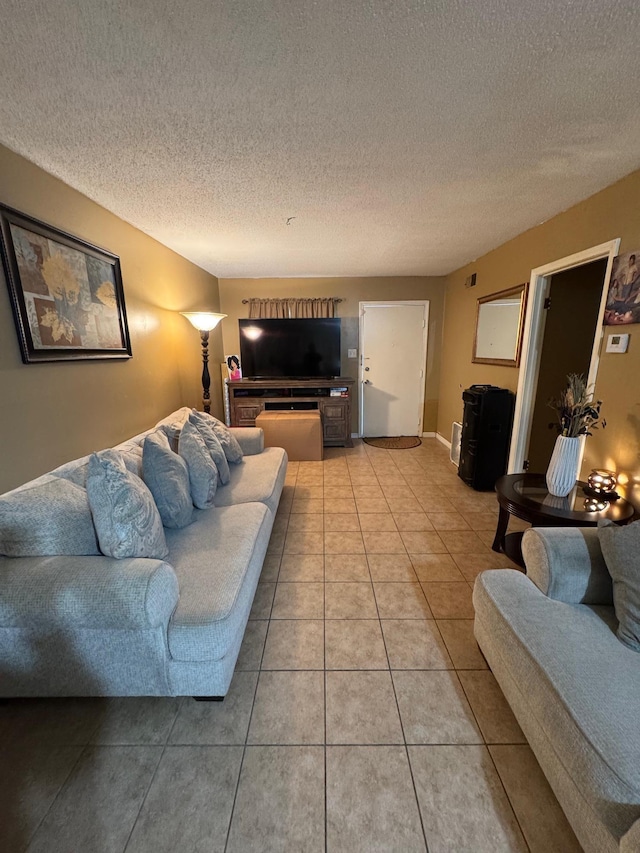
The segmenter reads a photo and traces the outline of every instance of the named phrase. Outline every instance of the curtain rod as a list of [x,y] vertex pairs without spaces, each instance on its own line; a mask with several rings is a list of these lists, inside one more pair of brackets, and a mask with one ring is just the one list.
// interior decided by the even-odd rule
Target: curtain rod
[[[297,297],[291,297],[273,298],[263,299],[255,296],[256,301],[287,301],[294,298],[297,301],[321,301],[325,299],[339,303],[345,300],[343,298],[333,297],[319,297],[315,298]],[[248,304],[252,300],[247,299],[243,299],[241,304]]]

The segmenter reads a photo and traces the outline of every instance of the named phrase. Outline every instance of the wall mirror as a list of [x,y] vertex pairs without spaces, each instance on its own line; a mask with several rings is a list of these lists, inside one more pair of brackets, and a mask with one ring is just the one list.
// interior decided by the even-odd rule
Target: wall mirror
[[523,325],[525,315],[528,285],[525,283],[509,289],[488,295],[477,300],[476,327],[472,362],[519,367]]

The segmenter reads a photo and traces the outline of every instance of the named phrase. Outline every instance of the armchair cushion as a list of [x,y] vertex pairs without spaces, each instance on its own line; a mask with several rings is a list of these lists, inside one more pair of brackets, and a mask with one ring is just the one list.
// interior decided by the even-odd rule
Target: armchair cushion
[[613,580],[613,602],[619,624],[617,632],[617,636],[624,644],[640,653],[640,522],[621,527],[606,521],[598,529],[599,539],[607,566]]

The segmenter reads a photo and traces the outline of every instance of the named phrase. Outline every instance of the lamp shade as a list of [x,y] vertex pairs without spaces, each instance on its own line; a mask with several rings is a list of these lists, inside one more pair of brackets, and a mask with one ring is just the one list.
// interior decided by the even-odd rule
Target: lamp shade
[[228,316],[227,314],[208,312],[179,312],[188,319],[195,328],[200,331],[210,331],[216,327],[222,319]]

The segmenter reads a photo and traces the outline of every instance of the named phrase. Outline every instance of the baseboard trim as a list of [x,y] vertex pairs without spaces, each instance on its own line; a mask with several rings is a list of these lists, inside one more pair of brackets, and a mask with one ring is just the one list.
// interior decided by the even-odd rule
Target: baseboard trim
[[444,445],[450,450],[451,450],[451,441],[448,440],[443,436],[439,433],[435,433],[435,438]]
[[422,432],[422,437],[425,438],[432,438],[436,437],[436,433],[434,432]]

